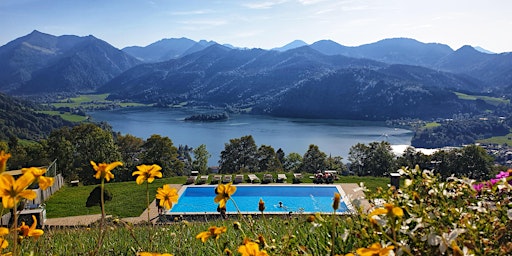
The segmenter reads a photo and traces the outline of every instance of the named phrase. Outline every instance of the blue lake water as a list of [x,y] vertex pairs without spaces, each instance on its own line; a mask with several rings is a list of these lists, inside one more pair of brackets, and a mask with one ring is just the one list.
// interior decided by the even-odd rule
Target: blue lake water
[[230,139],[239,138],[246,135],[252,135],[257,145],[271,145],[276,151],[281,147],[287,155],[293,151],[302,155],[308,150],[310,144],[315,144],[328,155],[337,156],[343,156],[345,163],[350,147],[358,143],[366,144],[376,141],[387,141],[393,145],[410,145],[413,132],[404,129],[389,127],[369,122],[341,120],[283,118],[243,114],[230,116],[229,120],[216,122],[187,122],[182,120],[193,113],[184,110],[153,108],[126,108],[111,111],[100,111],[89,113],[94,121],[105,121],[112,125],[113,129],[124,134],[130,134],[145,139],[154,134],[158,134],[169,137],[175,146],[184,145],[196,147],[204,143],[208,151],[212,156],[209,161],[209,165],[217,165],[221,152]]
[[[265,203],[265,213],[310,213],[321,212],[328,213],[333,211],[332,206],[334,193],[341,193],[337,186],[311,186],[295,185],[291,186],[245,185],[238,185],[235,193],[232,197],[239,209],[243,213],[257,213],[260,197]],[[192,213],[199,213],[216,212],[217,205],[214,201],[215,193],[214,191],[216,186],[189,186],[182,192],[177,204],[174,204],[169,213],[179,213],[183,212]],[[236,209],[232,201],[228,201],[226,208],[228,213],[237,213]],[[347,205],[342,200],[340,208],[336,211],[342,213],[348,210]]]

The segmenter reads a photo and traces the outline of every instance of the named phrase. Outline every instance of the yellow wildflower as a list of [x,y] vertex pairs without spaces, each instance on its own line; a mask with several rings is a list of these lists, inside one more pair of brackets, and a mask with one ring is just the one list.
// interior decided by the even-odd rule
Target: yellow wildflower
[[242,256],[268,256],[267,252],[264,250],[260,251],[259,245],[257,243],[250,241],[247,239],[245,239],[244,242],[245,243],[238,248],[238,252],[242,254]]
[[157,191],[156,198],[160,200],[160,201],[159,205],[163,207],[167,210],[171,209],[172,208],[172,204],[178,202],[178,196],[177,191],[175,188],[171,188],[170,186],[166,184],[162,188],[158,188]]
[[0,175],[0,197],[2,197],[3,208],[14,208],[21,198],[32,200],[36,198],[37,196],[35,192],[31,190],[26,190],[27,187],[31,185],[35,178],[32,173],[26,173],[24,174],[16,180],[9,174],[5,174]]
[[403,210],[401,209],[403,208],[397,207],[393,207],[392,210],[393,215],[398,217],[402,217],[404,214]]
[[386,256],[390,254],[390,253],[394,248],[394,246],[388,246],[384,248],[382,247],[380,243],[374,243],[368,248],[360,248],[356,250],[356,253],[360,256]]
[[136,256],[173,256],[172,254],[166,253],[162,253],[146,252],[140,252],[136,254],[138,255]]
[[217,239],[219,238],[220,234],[224,233],[228,230],[227,229],[226,227],[220,227],[212,226],[206,231],[200,233],[195,237],[198,239],[202,239],[200,240],[204,243],[210,237]]
[[229,183],[225,185],[224,184],[220,184],[216,187],[215,192],[217,195],[214,199],[214,203],[219,203],[219,207],[221,208],[225,208],[226,203],[236,191],[236,187],[231,185],[233,183]]
[[311,223],[315,221],[316,220],[315,215],[309,215],[307,219],[307,222]]
[[384,208],[378,208],[372,211],[369,216],[370,218],[375,215],[389,214],[393,216],[402,217],[404,214],[403,209],[399,207],[397,207],[392,204],[386,203],[385,205],[384,203]]
[[233,255],[232,251],[230,249],[226,248],[224,250],[224,254],[228,256],[229,256]]
[[0,249],[4,249],[8,247],[8,245],[9,245],[7,240],[3,238],[5,236],[9,234],[9,229],[4,227],[0,227]]
[[6,165],[7,161],[11,156],[12,155],[8,153],[6,154],[3,150],[1,151],[0,152],[0,173],[4,172],[6,169]]
[[236,230],[241,230],[241,223],[237,221],[236,220],[233,224],[233,228]]
[[54,179],[50,177],[47,177],[43,176],[46,172],[47,170],[44,168],[31,167],[29,168],[22,168],[22,173],[31,172],[39,183],[39,187],[43,190],[45,190],[49,187],[53,185]]
[[263,200],[262,199],[261,197],[260,200],[258,204],[258,208],[260,212],[263,212],[265,209],[265,204]]
[[142,184],[146,179],[148,183],[152,183],[154,181],[155,177],[162,178],[162,173],[159,171],[162,169],[159,165],[155,164],[151,165],[147,165],[143,164],[136,167],[139,170],[132,173],[132,176],[138,175],[136,179],[136,183],[140,185],[141,184]]
[[40,237],[40,236],[44,234],[44,231],[40,229],[36,229],[37,224],[37,220],[35,216],[33,214],[32,216],[33,222],[31,226],[30,227],[23,222],[22,221],[22,225],[19,228],[19,230],[21,234],[21,236],[26,237],[33,237],[36,239]]
[[96,172],[95,177],[97,179],[102,179],[104,178],[107,182],[114,178],[114,176],[111,172],[112,170],[118,166],[124,165],[122,163],[117,161],[109,164],[105,163],[101,163],[97,164],[93,161],[90,161],[91,164]]
[[338,193],[334,193],[333,205],[332,206],[334,210],[335,211],[339,209],[340,202],[341,198],[341,195]]

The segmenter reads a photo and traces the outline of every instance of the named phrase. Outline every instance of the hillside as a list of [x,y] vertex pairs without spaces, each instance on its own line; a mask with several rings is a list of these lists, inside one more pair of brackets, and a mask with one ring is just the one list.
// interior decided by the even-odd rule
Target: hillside
[[474,79],[420,67],[401,65],[391,65],[366,59],[351,58],[340,55],[327,56],[306,46],[282,52],[257,49],[247,50],[232,49],[218,45],[214,45],[200,52],[188,55],[182,58],[159,63],[142,65],[132,68],[100,88],[98,92],[110,92],[113,99],[126,99],[145,102],[163,102],[169,104],[186,101],[190,103],[205,105],[228,106],[236,108],[252,108],[254,112],[273,115],[318,118],[339,118],[384,120],[389,118],[410,117],[426,118],[439,117],[449,117],[455,113],[464,112],[479,112],[473,102],[461,100],[452,91],[461,90],[479,92],[485,89]]
[[81,93],[95,91],[97,87],[107,82],[124,71],[140,63],[135,58],[92,36],[83,37],[71,36],[55,36],[42,33],[38,31],[34,31],[28,35],[17,39],[0,48],[0,91],[20,95],[32,95],[40,93]]
[[122,51],[93,36],[80,37],[71,35],[54,36],[35,31],[0,47],[0,91],[15,95],[31,96],[49,100],[56,94],[99,93],[109,93],[111,99],[166,105],[184,103],[194,106],[219,107],[234,110],[250,110],[256,113],[285,116],[320,118],[347,118],[381,120],[392,118],[448,118],[455,114],[466,113],[472,115],[494,111],[498,107],[493,104],[458,97],[459,93],[481,95],[507,99],[510,95],[507,89],[512,86],[512,53],[492,54],[480,52],[469,45],[455,51],[446,45],[435,43],[423,43],[409,38],[393,38],[354,47],[347,47],[330,40],[322,40],[309,45],[299,40],[272,50],[235,48],[204,40],[197,42],[186,38],[164,39],[144,47],[127,47]]
[[2,128],[0,131],[0,140],[7,140],[11,137],[16,137],[20,139],[34,140],[38,140],[43,138],[51,132],[51,130],[64,126],[70,126],[73,124],[58,117],[35,112],[41,108],[33,103],[20,100],[0,93],[0,123]]

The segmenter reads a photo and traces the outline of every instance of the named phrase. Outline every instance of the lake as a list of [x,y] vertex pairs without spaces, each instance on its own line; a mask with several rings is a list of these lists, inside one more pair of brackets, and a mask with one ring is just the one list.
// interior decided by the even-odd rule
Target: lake
[[130,134],[145,139],[155,134],[169,137],[175,146],[184,145],[196,147],[204,143],[211,156],[208,165],[218,165],[220,153],[224,148],[225,143],[229,143],[230,139],[239,138],[246,135],[252,135],[258,148],[262,144],[271,146],[277,151],[280,147],[287,154],[294,152],[303,155],[308,149],[310,144],[315,144],[328,155],[337,156],[342,156],[346,163],[350,147],[358,143],[366,144],[376,141],[387,141],[402,151],[410,143],[413,135],[413,131],[397,128],[389,127],[373,122],[342,120],[283,118],[243,114],[231,115],[227,121],[209,122],[187,122],[182,119],[195,113],[186,110],[163,108],[125,108],[111,111],[99,111],[88,113],[94,121],[106,121],[117,131],[123,134]]

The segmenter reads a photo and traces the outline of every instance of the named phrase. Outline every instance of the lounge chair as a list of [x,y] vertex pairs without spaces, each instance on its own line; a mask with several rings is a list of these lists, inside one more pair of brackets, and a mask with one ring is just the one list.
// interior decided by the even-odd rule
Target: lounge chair
[[301,173],[294,173],[293,183],[301,183],[302,175]]
[[234,184],[242,183],[244,178],[244,175],[242,174],[237,174],[236,176],[235,174]]
[[250,183],[256,183],[260,182],[260,179],[254,174],[248,174],[248,176]]
[[286,174],[278,174],[277,182],[279,183],[283,183],[286,182],[287,178]]
[[196,184],[201,185],[201,184],[205,184],[206,183],[208,179],[208,175],[203,175],[201,176],[197,179]]
[[273,178],[272,174],[264,174],[262,182],[263,183],[265,184],[273,182]]
[[189,176],[187,179],[186,183],[187,185],[195,183],[196,180],[198,176]]
[[224,183],[224,184],[232,182],[232,175],[224,175],[223,180],[222,178],[222,183]]
[[216,184],[220,183],[221,179],[222,179],[222,175],[214,175],[211,181],[211,184]]

